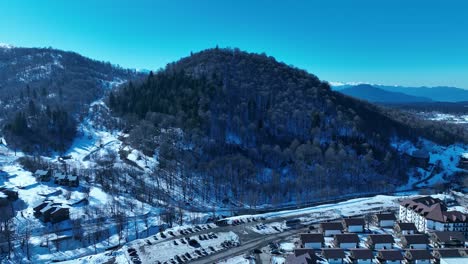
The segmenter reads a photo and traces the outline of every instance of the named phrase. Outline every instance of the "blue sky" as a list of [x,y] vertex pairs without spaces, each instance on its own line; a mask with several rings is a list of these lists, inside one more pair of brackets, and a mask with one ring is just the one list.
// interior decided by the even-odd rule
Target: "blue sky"
[[125,67],[155,69],[163,67],[168,63],[196,51],[215,46],[234,47],[253,52],[265,52],[281,61],[305,69],[323,79],[331,81],[410,85],[446,85],[468,88],[468,1],[462,0],[444,1],[398,0],[256,1],[251,0],[221,1],[196,0],[190,1],[169,0],[165,1],[133,0],[90,0],[70,1],[60,0],[28,1],[22,0],[8,1],[0,1],[0,42],[29,47],[49,47],[75,51],[92,58],[108,61]]

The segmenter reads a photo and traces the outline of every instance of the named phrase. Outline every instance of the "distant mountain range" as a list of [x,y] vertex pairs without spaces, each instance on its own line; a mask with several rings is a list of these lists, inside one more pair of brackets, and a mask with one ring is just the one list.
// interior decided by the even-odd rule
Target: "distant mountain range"
[[459,88],[442,86],[436,87],[416,87],[394,86],[367,84],[345,84],[343,85],[337,85],[333,86],[333,89],[354,97],[372,102],[385,103],[396,103],[419,102],[428,102],[432,101],[439,102],[455,102],[468,101],[468,90]]
[[414,96],[399,92],[393,92],[389,91],[366,84],[362,84],[360,85],[353,86],[340,90],[338,92],[357,98],[365,100],[370,102],[385,103],[397,103],[420,102],[428,102],[433,101],[429,98],[425,97]]

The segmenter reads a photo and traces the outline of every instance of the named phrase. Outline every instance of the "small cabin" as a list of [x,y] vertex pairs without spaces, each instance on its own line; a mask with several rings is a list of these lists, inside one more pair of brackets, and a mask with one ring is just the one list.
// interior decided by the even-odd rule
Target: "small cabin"
[[411,264],[431,264],[433,257],[429,251],[425,249],[410,249],[412,250],[407,250],[404,255],[405,260],[406,258],[406,263]]
[[308,233],[304,234],[300,234],[301,247],[303,248],[310,249],[319,249],[323,247],[324,247],[325,240],[324,239],[324,235],[321,233]]
[[425,249],[429,246],[429,241],[428,237],[424,234],[415,234],[413,235],[405,235],[401,237],[401,244],[403,248],[414,249]]
[[360,240],[357,234],[353,233],[348,233],[344,234],[338,234],[334,235],[334,238],[333,243],[335,247],[345,249],[354,248],[358,248]]
[[349,257],[348,257],[351,263],[356,264],[369,264],[373,263],[374,256],[371,250],[366,248],[351,248],[350,251]]
[[394,227],[396,221],[396,217],[394,213],[388,212],[386,213],[378,213],[374,215],[374,221],[378,227]]
[[325,236],[332,236],[336,234],[341,234],[343,230],[343,226],[341,222],[322,222],[321,224],[320,222],[319,228],[320,232]]
[[364,218],[346,218],[344,219],[343,220],[343,224],[345,231],[349,232],[360,233],[364,232],[366,223]]
[[398,222],[397,222],[394,227],[394,232],[399,235],[413,235],[417,233],[418,233],[418,231],[414,223]]
[[391,264],[399,264],[403,263],[404,258],[400,250],[386,249],[384,250],[380,250],[377,254],[377,259],[380,263]]
[[39,169],[35,171],[33,175],[39,181],[50,181],[51,176],[51,172],[48,170],[41,170]]
[[367,237],[367,242],[366,242],[369,248],[374,250],[377,249],[392,249],[395,242],[393,236],[388,234],[372,234]]
[[343,264],[346,257],[344,249],[338,248],[323,248],[322,250],[322,254],[323,258],[327,260],[329,264]]

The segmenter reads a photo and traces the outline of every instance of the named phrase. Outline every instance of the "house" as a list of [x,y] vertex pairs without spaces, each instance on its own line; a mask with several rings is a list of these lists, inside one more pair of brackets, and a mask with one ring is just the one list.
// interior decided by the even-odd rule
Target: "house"
[[350,248],[350,253],[348,257],[351,263],[356,264],[369,264],[373,263],[374,256],[371,250],[366,248],[352,248],[351,250]]
[[468,253],[467,253],[465,248],[437,248],[433,250],[433,256],[437,264],[437,262],[443,263],[443,259],[445,262],[449,262],[450,260],[454,260],[452,263],[462,262],[457,260],[462,259],[463,259],[463,257],[466,262],[468,262]]
[[393,248],[394,240],[393,236],[388,234],[372,234],[367,237],[367,241],[366,242],[369,248],[374,250],[375,249],[389,249]]
[[417,234],[413,235],[406,235],[401,238],[401,244],[403,248],[416,249],[425,249],[428,247],[429,241],[428,237],[426,235],[422,234]]
[[34,174],[35,178],[39,181],[50,181],[51,176],[51,172],[48,170],[41,170],[39,169],[34,172]]
[[414,222],[419,232],[444,231],[457,231],[462,232],[468,237],[468,214],[457,211],[448,211],[446,205],[442,200],[428,196],[424,196],[411,199],[403,200],[400,204],[399,217],[402,222]]
[[60,172],[58,172],[54,174],[54,183],[57,184],[65,186],[76,187],[78,187],[79,183],[79,181],[78,176],[72,175],[67,175]]
[[459,232],[447,231],[437,231],[432,233],[431,233],[430,237],[432,243],[434,247],[439,248],[453,248],[464,247],[465,242],[465,238],[463,233]]
[[431,264],[431,259],[432,261],[433,257],[427,249],[410,249],[405,252],[404,257],[406,259],[406,263],[411,264]]
[[304,234],[300,234],[301,247],[303,248],[310,249],[319,249],[323,247],[325,242],[323,234],[319,233],[308,233]]
[[392,213],[378,213],[374,215],[374,222],[380,227],[393,227],[396,221],[396,218],[394,214]]
[[379,250],[379,252],[377,254],[377,260],[382,264],[400,264],[402,263],[404,259],[402,253],[398,250],[386,249],[384,250]]
[[317,262],[317,258],[313,249],[295,249],[293,254],[290,255],[286,257],[286,259],[285,263],[288,264],[314,264]]
[[349,232],[353,232],[360,233],[364,232],[366,223],[364,218],[347,218],[343,219],[343,224],[345,231]]
[[410,164],[414,166],[419,167],[425,168],[429,165],[430,157],[429,153],[427,151],[423,150],[415,150],[409,153],[406,153],[406,155],[409,159]]
[[357,234],[353,233],[348,233],[344,234],[338,234],[334,235],[334,239],[333,242],[335,246],[335,247],[344,249],[353,248],[357,248],[359,245],[360,240]]
[[332,236],[336,234],[341,234],[343,229],[343,226],[341,222],[322,222],[321,224],[320,222],[319,228],[320,232],[325,236]]
[[463,153],[460,157],[458,165],[459,168],[463,169],[468,170],[468,153]]
[[412,235],[417,233],[418,231],[414,223],[406,222],[397,222],[394,227],[394,232],[399,235]]
[[4,186],[0,187],[0,207],[9,205],[12,202],[18,199],[18,192],[13,189],[4,187],[2,187]]
[[329,264],[333,264],[344,263],[344,260],[346,256],[344,250],[345,249],[337,248],[323,248],[322,250],[322,254],[323,258],[327,260]]
[[78,177],[74,175],[67,175],[67,180],[68,186],[77,187],[78,187],[79,183]]
[[69,208],[62,205],[62,204],[58,203],[54,203],[54,202],[49,200],[45,200],[44,202],[33,208],[34,212],[34,215],[42,221],[45,222],[50,222],[55,223],[63,221],[69,219]]

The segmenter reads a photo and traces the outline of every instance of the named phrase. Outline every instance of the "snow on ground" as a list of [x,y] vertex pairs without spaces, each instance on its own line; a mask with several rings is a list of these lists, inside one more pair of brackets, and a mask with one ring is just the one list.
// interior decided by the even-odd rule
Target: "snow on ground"
[[424,113],[424,114],[428,120],[437,121],[442,121],[450,123],[459,124],[468,124],[468,115],[456,115],[445,113],[434,112],[432,113]]
[[[175,256],[183,257],[182,255],[190,254],[191,258],[193,259],[200,255],[198,252],[206,252],[207,255],[223,249],[222,243],[228,241],[235,243],[239,243],[239,237],[234,232],[230,231],[231,232],[223,232],[215,233],[216,237],[204,240],[199,240],[197,236],[189,237],[198,241],[199,246],[190,246],[186,239],[184,244],[180,239],[159,242],[154,240],[138,240],[128,244],[121,249],[125,252],[130,253],[132,249],[136,249],[137,255],[143,263],[155,263],[158,261],[162,262],[169,261],[176,258]],[[131,259],[132,255],[128,254],[128,259]]]
[[295,247],[295,244],[291,242],[283,242],[282,244],[281,242],[279,248],[283,251],[287,252],[291,252],[294,251]]
[[286,263],[286,259],[284,257],[276,256],[272,256],[271,260],[271,264],[284,264]]
[[[397,208],[396,201],[405,196],[399,196],[377,195],[377,196],[353,199],[334,204],[327,204],[299,209],[265,213],[256,215],[248,215],[236,216],[227,218],[228,222],[231,222],[235,220],[250,218],[257,218],[262,217],[268,219],[272,219],[286,217],[301,217],[309,218],[310,216],[315,217],[317,213],[322,215],[327,211],[327,217],[340,216],[347,216],[363,214],[372,210]],[[407,195],[406,193],[401,195]]]
[[268,223],[266,224],[260,223],[254,226],[249,226],[248,228],[257,233],[262,234],[271,234],[283,232],[287,228],[284,222],[275,222],[273,223]]
[[457,172],[464,171],[457,167],[461,156],[468,152],[468,145],[464,144],[456,144],[448,146],[441,146],[427,140],[421,139],[418,143],[418,148],[411,141],[396,141],[391,144],[398,152],[403,153],[410,154],[414,151],[420,149],[427,151],[429,154],[429,168],[416,168],[416,171],[410,171],[408,174],[409,178],[406,184],[397,188],[400,190],[412,189],[415,184],[419,187],[428,186],[432,186],[439,183],[444,183],[450,181],[450,176]]
[[255,262],[254,260],[250,260],[243,257],[245,256],[241,255],[240,256],[236,256],[228,259],[217,262],[215,263],[220,264],[254,264]]

